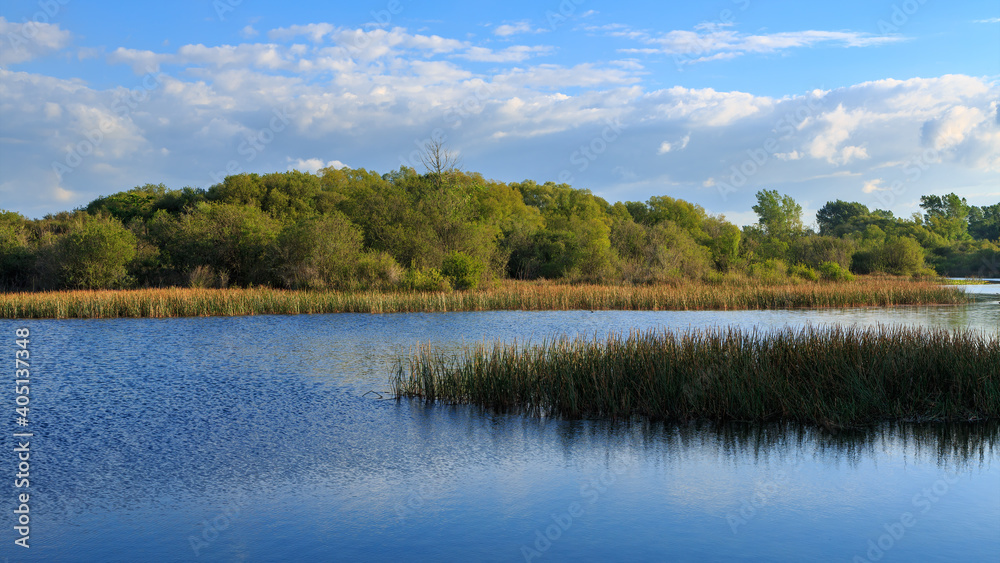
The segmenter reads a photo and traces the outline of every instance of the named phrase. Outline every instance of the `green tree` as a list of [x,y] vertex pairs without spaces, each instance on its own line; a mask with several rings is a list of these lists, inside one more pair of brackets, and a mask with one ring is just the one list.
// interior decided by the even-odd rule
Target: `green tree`
[[820,228],[820,234],[828,236],[840,236],[848,229],[852,221],[868,216],[870,212],[867,206],[857,202],[848,202],[838,199],[833,202],[827,202],[817,213],[817,221]]
[[137,238],[116,219],[101,217],[85,218],[80,227],[65,235],[59,241],[59,255],[63,285],[68,287],[87,289],[105,289],[121,287],[129,283],[127,267],[136,254]]
[[329,287],[343,289],[352,285],[357,266],[363,255],[363,238],[359,228],[353,225],[346,216],[337,211],[327,215],[306,217],[286,226],[278,236],[274,247],[276,272],[285,286],[291,288],[323,289]]
[[968,232],[975,240],[1000,241],[1000,203],[989,206],[977,207],[970,207]]
[[792,238],[803,235],[802,208],[791,196],[781,195],[775,190],[762,190],[757,193],[757,205],[753,206],[753,210],[758,214],[760,226],[767,237],[788,243]]
[[934,195],[922,196],[920,205],[925,211],[924,220],[931,230],[948,240],[960,240],[969,238],[968,229],[968,219],[970,208],[967,204],[965,199],[957,196],[954,192],[942,197]]

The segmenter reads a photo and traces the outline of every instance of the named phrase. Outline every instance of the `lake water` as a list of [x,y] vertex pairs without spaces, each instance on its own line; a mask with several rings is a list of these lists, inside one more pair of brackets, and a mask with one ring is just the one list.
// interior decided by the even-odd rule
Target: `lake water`
[[[273,316],[226,318],[0,321],[8,352],[13,359],[15,327],[31,329],[30,489],[15,489],[14,413],[9,411],[7,447],[0,461],[6,479],[1,555],[13,561],[568,561],[754,561],[996,561],[1000,553],[1000,431],[997,425],[903,425],[835,434],[794,427],[751,425],[684,425],[545,420],[485,413],[475,408],[380,400],[369,391],[385,391],[391,362],[419,342],[455,349],[479,340],[539,340],[559,334],[597,336],[633,328],[680,329],[733,325],[758,328],[832,324],[905,324],[998,332],[997,295],[972,286],[983,298],[971,306],[732,312],[499,312],[432,314]],[[30,549],[14,546],[15,494],[30,491]],[[10,387],[3,400],[15,409]]]

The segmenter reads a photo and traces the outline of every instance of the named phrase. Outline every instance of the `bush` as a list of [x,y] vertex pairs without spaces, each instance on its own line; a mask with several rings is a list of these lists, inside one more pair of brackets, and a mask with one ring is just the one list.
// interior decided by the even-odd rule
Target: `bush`
[[810,281],[815,281],[819,280],[819,275],[814,269],[804,264],[797,264],[789,270],[789,274],[794,277],[796,277]]
[[874,245],[870,250],[856,253],[853,258],[852,269],[860,274],[877,273],[886,273],[896,275],[913,275],[925,269],[924,258],[924,250],[917,241],[911,238],[889,236],[882,242]]
[[843,268],[849,268],[851,264],[851,257],[855,250],[855,244],[850,240],[824,236],[807,236],[794,241],[791,247],[791,252],[794,257],[795,261],[814,268],[818,267],[820,263],[829,261],[837,263]]
[[749,266],[749,275],[765,285],[778,284],[784,283],[788,281],[787,275],[788,269],[784,261],[772,258],[760,263],[754,263]]
[[218,276],[210,266],[199,265],[188,273],[188,286],[192,288],[196,288],[200,289],[217,287]]
[[441,272],[450,282],[453,287],[458,290],[475,289],[478,285],[485,270],[485,266],[482,261],[463,252],[453,251],[446,256],[442,264]]
[[430,268],[426,269],[410,269],[407,274],[403,284],[406,288],[418,291],[441,291],[448,292],[452,291],[452,286],[448,279],[437,268]]
[[832,281],[853,281],[854,277],[851,273],[836,262],[830,261],[825,261],[820,264],[818,269],[823,278],[824,279]]
[[397,286],[402,280],[403,275],[402,268],[391,255],[385,252],[366,252],[358,261],[356,267],[355,283],[362,287],[376,289],[387,289]]

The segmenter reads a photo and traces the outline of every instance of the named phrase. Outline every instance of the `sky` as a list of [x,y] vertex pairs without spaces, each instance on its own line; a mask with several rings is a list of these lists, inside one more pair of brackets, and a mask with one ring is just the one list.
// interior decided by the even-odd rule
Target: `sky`
[[385,173],[409,165],[423,173],[418,151],[433,139],[461,158],[461,168],[500,181],[565,182],[616,203],[666,195],[695,203],[740,225],[755,223],[756,192],[766,188],[790,195],[803,207],[807,225],[828,200],[856,201],[906,217],[919,210],[920,195],[957,193],[975,206],[1000,203],[1000,4],[994,0],[958,2],[920,0],[813,2],[773,0],[722,0],[705,2],[507,1],[499,3],[374,0],[347,3],[240,0],[178,0],[160,3],[5,0],[0,6],[0,208],[34,218],[83,206],[96,198],[150,183],[208,188],[229,174],[347,166]]

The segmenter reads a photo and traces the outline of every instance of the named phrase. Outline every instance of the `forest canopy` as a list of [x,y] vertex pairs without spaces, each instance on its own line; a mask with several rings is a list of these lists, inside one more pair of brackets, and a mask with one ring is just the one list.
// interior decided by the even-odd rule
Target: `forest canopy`
[[905,276],[999,276],[1000,266],[1000,204],[976,208],[955,194],[921,196],[922,213],[904,219],[857,202],[829,201],[817,213],[818,233],[803,225],[801,206],[789,196],[767,189],[757,193],[757,224],[741,228],[697,205],[665,195],[611,204],[587,190],[550,182],[503,183],[450,168],[423,174],[406,167],[383,175],[363,169],[327,168],[315,173],[236,174],[205,190],[148,184],[96,199],[83,208],[31,220],[11,211],[0,211],[0,287],[5,291],[180,286],[200,287],[265,286],[299,289],[371,289],[462,290],[500,279],[557,279],[572,282],[647,284],[721,280],[726,276],[748,276],[764,283],[793,280],[847,279],[852,275],[880,273]]

